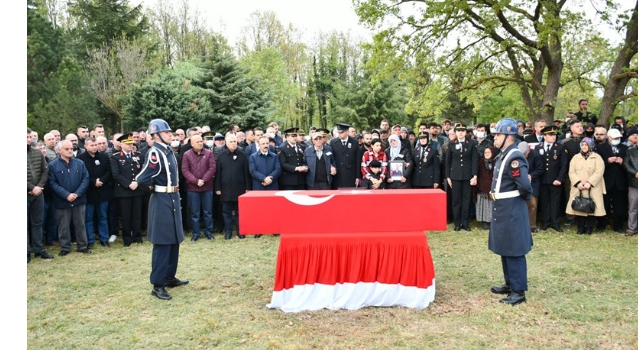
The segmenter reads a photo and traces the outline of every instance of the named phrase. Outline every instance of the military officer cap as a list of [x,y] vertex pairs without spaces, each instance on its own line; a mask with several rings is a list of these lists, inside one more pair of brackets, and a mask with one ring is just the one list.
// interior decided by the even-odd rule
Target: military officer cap
[[465,132],[467,131],[467,127],[463,124],[459,123],[461,124],[456,124],[456,126],[454,128],[455,131],[465,131]]
[[324,128],[317,128],[316,131],[317,133],[321,133],[322,136],[325,137],[330,134],[330,131],[328,129]]
[[554,125],[549,125],[551,126],[547,126],[541,130],[542,135],[557,134],[558,127]]
[[418,137],[421,138],[427,138],[429,137],[429,133],[426,131],[420,131]]
[[370,160],[369,167],[372,168],[380,168],[381,166],[381,162],[377,160],[372,160],[371,162]]
[[337,123],[336,125],[337,131],[341,133],[343,132],[347,132],[351,126],[351,125],[344,123]]
[[216,133],[214,137],[215,142],[216,141],[220,140],[224,140],[225,139],[224,135],[220,134],[221,133]]
[[293,127],[285,130],[284,131],[285,136],[293,134],[297,135],[299,128],[295,127]]
[[215,136],[215,133],[213,131],[209,131],[202,134],[202,138],[205,140],[213,140]]
[[133,134],[131,133],[126,133],[119,137],[117,140],[118,141],[125,144],[134,144],[135,142],[132,137]]

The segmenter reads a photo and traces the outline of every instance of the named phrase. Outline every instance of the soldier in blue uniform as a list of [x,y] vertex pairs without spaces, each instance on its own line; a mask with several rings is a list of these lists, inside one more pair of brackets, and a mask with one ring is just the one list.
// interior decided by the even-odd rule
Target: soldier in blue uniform
[[179,245],[184,239],[180,202],[180,197],[178,191],[178,170],[176,158],[170,146],[172,133],[168,123],[161,119],[154,119],[149,123],[148,133],[152,135],[154,142],[148,153],[144,167],[135,179],[141,187],[150,190],[152,194],[149,201],[147,238],[153,245],[150,281],[153,286],[151,294],[163,300],[170,300],[171,296],[164,287],[174,287],[187,284],[188,280],[181,280],[175,277],[177,269],[179,256]]
[[500,151],[494,170],[490,196],[492,200],[492,221],[489,235],[488,246],[491,251],[501,256],[505,285],[490,288],[492,293],[499,294],[509,294],[506,298],[500,299],[501,303],[516,305],[526,301],[525,292],[528,288],[527,277],[526,254],[531,250],[533,243],[529,222],[527,203],[532,194],[532,187],[528,177],[528,164],[524,155],[516,146],[518,128],[515,120],[506,117],[497,123],[494,135],[494,144]]

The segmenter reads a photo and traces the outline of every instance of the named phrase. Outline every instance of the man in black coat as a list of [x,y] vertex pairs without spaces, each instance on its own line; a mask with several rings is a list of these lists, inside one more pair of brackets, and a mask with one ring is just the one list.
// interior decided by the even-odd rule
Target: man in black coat
[[614,231],[620,233],[624,233],[623,227],[627,210],[627,202],[628,190],[627,173],[624,167],[624,161],[628,147],[621,143],[622,135],[619,130],[612,128],[607,133],[608,141],[597,145],[595,151],[600,155],[604,162],[605,168],[603,177],[605,182],[606,190],[604,197],[604,203],[606,212],[606,216],[598,217],[596,230],[602,232],[606,228],[609,218],[611,221],[611,225]]
[[336,126],[339,136],[330,141],[330,147],[332,148],[336,166],[336,174],[333,178],[332,185],[333,189],[353,187],[358,187],[361,178],[360,163],[363,155],[359,152],[358,141],[348,136],[348,131],[351,125],[342,123],[338,123]]
[[562,232],[559,222],[561,203],[561,198],[562,188],[568,169],[568,157],[562,144],[557,141],[557,134],[558,128],[555,125],[546,127],[542,131],[544,138],[544,142],[535,147],[534,151],[541,155],[543,162],[543,172],[540,178],[540,188],[539,201],[541,209],[541,219],[542,223],[541,230],[545,230],[551,227],[558,232]]
[[[221,152],[216,160],[215,193],[219,196],[222,203],[222,211],[224,223],[225,240],[231,239],[234,225],[239,232],[238,219],[239,215],[238,206],[238,197],[252,188],[252,178],[249,169],[249,161],[244,151],[238,149],[236,136],[229,132],[225,138],[226,148]],[[239,239],[246,236],[238,234]],[[231,214],[235,211],[235,217]]]
[[528,143],[534,143],[539,144],[543,142],[544,142],[544,135],[542,131],[546,126],[546,121],[541,119],[541,120],[536,121],[534,126],[535,128],[533,133],[525,137],[524,140]]
[[91,248],[95,242],[94,219],[97,216],[98,233],[101,246],[110,247],[109,238],[108,215],[109,202],[114,191],[110,185],[111,177],[111,166],[109,156],[105,153],[97,151],[97,144],[95,138],[90,136],[85,139],[85,152],[76,157],[84,163],[89,175],[89,186],[87,192],[87,202],[85,212],[85,226],[89,248]]
[[308,172],[308,168],[305,163],[304,151],[297,141],[297,133],[299,129],[294,127],[284,130],[285,141],[278,147],[277,151],[282,170],[281,175],[279,179],[280,189],[285,190],[304,190],[306,182],[306,173]]

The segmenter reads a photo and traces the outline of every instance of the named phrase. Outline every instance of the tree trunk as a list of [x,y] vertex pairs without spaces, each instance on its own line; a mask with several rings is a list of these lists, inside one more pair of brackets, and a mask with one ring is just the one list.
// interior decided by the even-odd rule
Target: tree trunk
[[629,80],[633,77],[637,77],[637,71],[629,71],[631,59],[638,53],[638,3],[636,0],[636,5],[631,18],[627,26],[627,33],[624,45],[619,52],[618,56],[612,67],[608,80],[606,84],[602,102],[600,115],[598,119],[598,123],[608,125],[611,118],[618,104],[622,99],[626,87]]

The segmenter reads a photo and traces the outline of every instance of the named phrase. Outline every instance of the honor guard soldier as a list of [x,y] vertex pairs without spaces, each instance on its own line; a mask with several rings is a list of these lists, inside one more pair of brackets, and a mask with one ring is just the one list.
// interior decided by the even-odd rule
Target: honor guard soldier
[[349,124],[339,123],[335,125],[339,136],[331,140],[329,145],[332,149],[336,165],[336,174],[333,178],[332,183],[332,189],[358,187],[361,176],[360,165],[362,155],[358,146],[358,141],[348,135],[349,128],[351,127]]
[[155,119],[150,122],[148,130],[154,141],[153,145],[148,152],[147,159],[143,168],[136,179],[140,185],[152,191],[149,203],[147,233],[148,240],[153,244],[150,281],[153,286],[151,294],[163,300],[171,300],[171,296],[164,287],[175,287],[187,284],[188,281],[175,278],[179,257],[179,245],[184,239],[178,183],[178,173],[177,160],[170,146],[172,133],[168,123],[161,119]]
[[278,156],[281,166],[282,172],[280,178],[280,189],[285,190],[304,190],[306,181],[305,179],[308,168],[305,164],[304,153],[302,149],[297,143],[297,133],[299,129],[295,127],[284,130],[285,140],[278,149]]
[[489,197],[492,201],[492,221],[490,227],[488,247],[493,252],[501,256],[503,274],[505,283],[501,286],[491,288],[491,292],[498,294],[509,294],[506,298],[501,299],[500,303],[515,305],[526,301],[525,292],[528,288],[527,277],[526,255],[531,249],[533,244],[528,215],[527,202],[531,197],[532,189],[528,176],[528,164],[524,155],[516,146],[518,128],[515,120],[508,118],[498,121],[494,135],[494,144],[501,152],[496,162],[493,173],[493,178]]
[[134,140],[131,133],[126,133],[119,137],[117,141],[121,143],[121,151],[113,154],[110,159],[112,178],[115,183],[113,197],[117,199],[117,206],[120,211],[122,223],[122,234],[124,246],[130,246],[132,242],[142,243],[142,239],[140,235],[143,204],[143,200],[145,193],[140,187],[136,179],[142,168],[143,161],[140,153],[134,150]]
[[546,230],[550,227],[559,232],[563,231],[559,224],[560,212],[560,205],[563,182],[567,174],[568,168],[568,159],[563,145],[557,141],[558,126],[553,125],[542,128],[541,132],[544,138],[542,143],[536,146],[533,151],[539,153],[543,160],[543,173],[540,178],[540,188],[539,201],[541,208],[541,219],[542,223],[541,230]]
[[456,137],[447,148],[445,158],[445,177],[452,193],[452,209],[455,226],[454,231],[460,231],[461,227],[467,231],[471,231],[469,224],[469,208],[471,200],[471,187],[476,185],[477,181],[478,154],[476,142],[466,137],[467,129],[463,124],[457,124],[454,129]]

